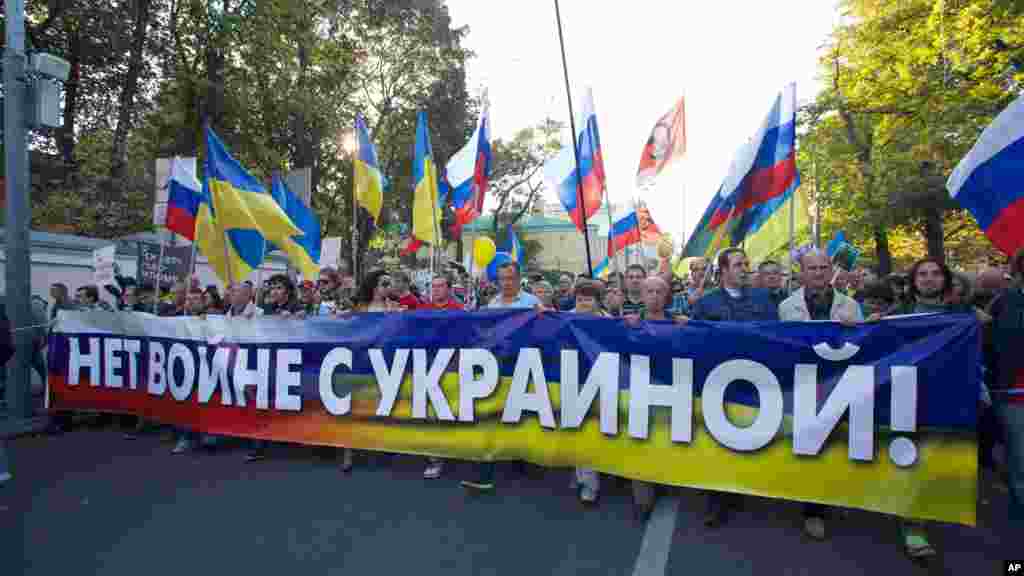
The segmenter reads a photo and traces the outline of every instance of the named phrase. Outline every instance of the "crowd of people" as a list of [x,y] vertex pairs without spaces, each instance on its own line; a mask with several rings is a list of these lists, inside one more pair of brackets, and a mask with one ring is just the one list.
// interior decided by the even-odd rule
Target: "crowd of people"
[[[117,309],[152,312],[165,316],[201,316],[218,313],[233,317],[278,316],[296,318],[415,310],[526,309],[623,318],[626,322],[667,321],[683,324],[691,320],[743,322],[764,321],[833,321],[849,324],[874,321],[888,316],[925,313],[974,313],[983,326],[984,387],[979,393],[980,467],[994,469],[993,451],[997,443],[1006,445],[1008,457],[997,482],[1015,495],[1022,470],[1020,448],[1006,440],[1008,418],[997,418],[990,392],[1012,401],[1024,381],[1024,362],[1019,358],[1024,342],[1024,249],[1011,258],[1008,268],[987,268],[973,277],[950,270],[943,262],[928,257],[917,262],[905,273],[880,277],[870,268],[839,270],[824,252],[812,248],[799,256],[799,272],[789,276],[778,261],[760,262],[753,271],[743,249],[729,247],[712,262],[702,258],[691,259],[687,278],[674,277],[671,273],[651,273],[638,263],[603,280],[561,274],[555,286],[538,274],[523,275],[515,262],[498,267],[496,284],[475,283],[464,274],[432,276],[428,295],[416,287],[408,271],[373,270],[356,283],[351,273],[323,267],[317,282],[294,283],[287,274],[275,274],[259,287],[247,281],[231,285],[223,299],[214,286],[203,288],[180,281],[173,288],[173,300],[154,306],[152,290],[126,283],[116,290]],[[114,309],[102,303],[96,286],[82,286],[72,303],[65,286],[54,284],[52,315],[62,309]],[[743,499],[738,495],[708,492],[704,523],[709,529],[722,525]],[[935,553],[921,524],[902,522],[905,549],[912,557],[925,557]],[[592,470],[577,469],[572,479],[582,503],[594,505],[599,501],[601,475]],[[805,503],[803,529],[810,538],[825,539],[829,508]],[[495,491],[495,462],[475,463],[473,475],[461,482],[469,491]],[[632,483],[637,516],[650,515],[660,488],[643,482]],[[183,453],[202,445],[217,446],[218,439],[179,429],[173,453]],[[444,460],[429,458],[423,476],[432,479],[444,476]],[[250,442],[247,460],[266,458],[267,441]],[[353,451],[343,448],[341,469],[346,472],[353,470]],[[69,415],[56,415],[58,431],[69,426]],[[129,438],[146,426],[141,421]]]

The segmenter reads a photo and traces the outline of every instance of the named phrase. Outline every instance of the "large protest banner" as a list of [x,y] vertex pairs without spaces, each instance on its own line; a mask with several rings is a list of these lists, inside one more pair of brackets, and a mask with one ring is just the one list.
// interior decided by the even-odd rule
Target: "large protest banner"
[[138,313],[64,312],[49,344],[49,407],[123,412],[219,434],[479,460],[525,460],[548,466],[584,466],[625,477],[662,483],[861,508],[916,518],[974,524],[977,481],[976,406],[978,395],[978,326],[971,316],[913,316],[850,328],[831,323],[640,323],[633,326],[616,319],[528,311],[375,313],[313,320],[160,318]]

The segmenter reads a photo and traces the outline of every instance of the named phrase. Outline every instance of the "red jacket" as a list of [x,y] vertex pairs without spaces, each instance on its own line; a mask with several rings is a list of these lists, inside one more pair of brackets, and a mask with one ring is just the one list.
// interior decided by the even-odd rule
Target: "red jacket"
[[398,303],[402,306],[405,306],[409,310],[414,310],[423,307],[423,303],[413,294],[411,292],[403,296],[398,299]]

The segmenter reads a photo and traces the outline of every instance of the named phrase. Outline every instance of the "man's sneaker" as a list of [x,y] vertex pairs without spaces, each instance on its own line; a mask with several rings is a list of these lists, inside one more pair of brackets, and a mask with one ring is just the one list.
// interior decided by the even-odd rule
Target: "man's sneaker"
[[804,523],[804,531],[806,535],[815,540],[824,540],[826,536],[826,529],[824,519],[819,517],[810,516],[805,518]]
[[442,464],[438,462],[430,462],[424,471],[423,476],[426,479],[436,479],[441,477],[443,468]]
[[915,529],[907,529],[904,535],[904,543],[906,552],[909,557],[913,559],[924,559],[935,555],[936,551],[929,543],[926,535],[923,530]]
[[249,452],[246,456],[245,460],[248,462],[263,460],[265,457],[265,449],[256,449]]
[[598,494],[596,490],[589,486],[583,485],[580,490],[579,498],[581,503],[588,505],[596,504],[598,499]]
[[465,488],[480,493],[493,491],[495,487],[494,482],[485,482],[477,481],[463,480],[460,484]]
[[190,450],[191,446],[189,440],[183,437],[179,438],[171,452],[173,454],[179,454],[184,453]]

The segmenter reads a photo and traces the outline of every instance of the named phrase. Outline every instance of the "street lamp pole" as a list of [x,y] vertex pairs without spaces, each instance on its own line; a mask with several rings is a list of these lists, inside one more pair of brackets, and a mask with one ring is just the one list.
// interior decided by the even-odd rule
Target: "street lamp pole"
[[30,387],[30,367],[32,352],[32,332],[27,329],[32,323],[31,304],[28,185],[27,117],[26,113],[27,87],[25,41],[24,0],[6,0],[6,46],[4,54],[4,139],[6,170],[6,254],[6,311],[11,325],[14,356],[8,367],[6,394],[10,416],[16,418],[26,418],[32,415]]

